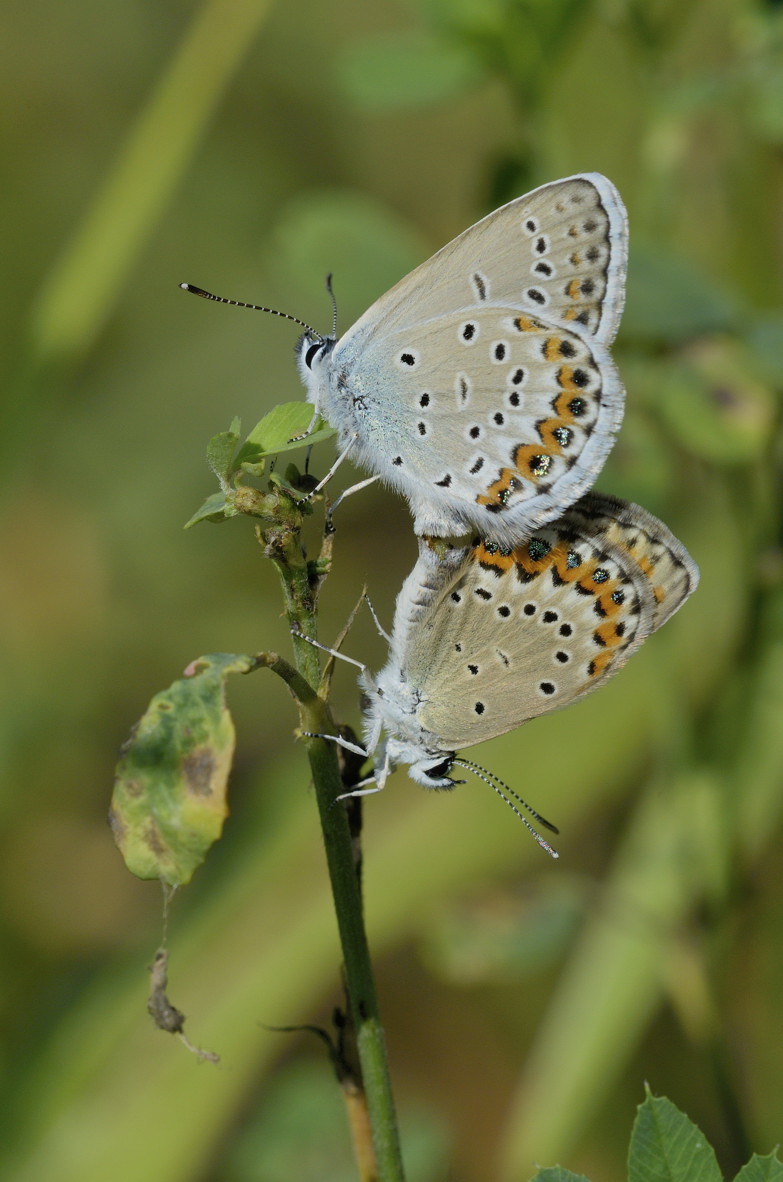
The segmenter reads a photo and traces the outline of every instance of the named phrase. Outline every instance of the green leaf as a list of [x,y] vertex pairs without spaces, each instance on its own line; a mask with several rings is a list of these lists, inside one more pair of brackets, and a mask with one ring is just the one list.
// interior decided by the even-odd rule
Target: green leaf
[[560,1166],[548,1167],[538,1171],[530,1180],[530,1182],[590,1182],[584,1175],[575,1173]]
[[185,672],[185,676],[154,697],[133,732],[118,763],[109,817],[115,839],[130,871],[142,879],[159,878],[173,887],[187,883],[215,840],[219,839],[227,812],[226,790],[235,744],[234,725],[225,703],[225,678],[231,672],[249,673],[256,664],[250,655],[212,654],[195,660]]
[[472,86],[483,74],[480,63],[473,50],[459,43],[417,32],[394,35],[385,34],[362,43],[352,43],[337,59],[338,78],[344,95],[358,106],[373,112],[405,110],[423,105],[446,100]]
[[210,467],[220,482],[223,489],[227,489],[231,476],[234,470],[233,458],[240,437],[241,425],[239,418],[234,418],[228,431],[219,433],[212,437],[207,446],[207,459]]
[[239,467],[253,475],[259,475],[258,466],[264,457],[312,445],[330,438],[336,433],[333,429],[319,420],[315,430],[302,439],[293,439],[305,432],[312,421],[313,409],[309,403],[300,401],[278,405],[263,418],[251,431],[237,455],[234,464],[235,469]]
[[775,1151],[768,1155],[762,1156],[754,1154],[746,1165],[737,1174],[734,1182],[783,1182],[783,1164],[779,1160]]
[[236,515],[233,505],[227,500],[225,494],[221,491],[210,495],[201,506],[186,523],[183,528],[187,529],[203,521],[220,522]]
[[664,1097],[655,1097],[647,1088],[647,1098],[638,1108],[631,1139],[628,1162],[628,1182],[722,1182],[722,1176],[713,1150],[698,1127],[670,1101]]

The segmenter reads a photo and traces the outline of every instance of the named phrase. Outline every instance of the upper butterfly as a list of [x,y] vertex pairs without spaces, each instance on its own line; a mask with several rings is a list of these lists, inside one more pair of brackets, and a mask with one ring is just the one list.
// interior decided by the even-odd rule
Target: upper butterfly
[[298,364],[312,404],[339,433],[340,449],[408,497],[418,535],[447,536],[473,530],[506,546],[559,516],[592,485],[603,465],[623,416],[624,391],[608,351],[623,309],[627,253],[627,215],[616,188],[601,174],[589,173],[550,183],[505,205],[464,232],[384,294],[340,340],[306,332],[297,346]]

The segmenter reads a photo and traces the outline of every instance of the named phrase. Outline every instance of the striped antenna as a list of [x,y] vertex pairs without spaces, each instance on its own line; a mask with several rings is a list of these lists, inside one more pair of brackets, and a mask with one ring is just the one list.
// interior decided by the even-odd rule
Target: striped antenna
[[219,296],[191,284],[185,282],[179,284],[180,288],[205,299],[223,303],[237,307],[269,313],[296,323],[304,328],[309,338],[320,343],[324,341],[324,337],[311,327],[300,319],[290,314],[278,310],[228,298]]
[[454,764],[470,771],[494,790],[507,804],[531,833],[541,847],[554,858],[558,859],[559,855],[547,841],[541,836],[524,815],[512,802],[510,796],[520,803],[533,817],[537,822],[556,834],[560,831],[534,809],[498,777],[481,766],[461,758],[454,758]]

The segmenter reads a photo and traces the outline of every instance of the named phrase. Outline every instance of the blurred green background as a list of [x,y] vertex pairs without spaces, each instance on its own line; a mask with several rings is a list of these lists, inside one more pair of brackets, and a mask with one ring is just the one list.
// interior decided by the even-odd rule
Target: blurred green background
[[[332,4],[229,0],[7,5],[1,51],[4,253],[0,615],[3,647],[1,887],[4,1022],[1,1170],[16,1182],[267,1182],[354,1178],[340,1096],[316,1039],[269,1032],[267,1025],[327,1022],[339,995],[339,954],[312,791],[288,693],[262,672],[229,686],[240,739],[224,838],[171,910],[171,993],[194,1041],[222,1055],[220,1067],[199,1062],[152,1025],[145,1011],[148,965],[161,936],[161,891],[127,874],[104,824],[116,751],[151,696],[202,652],[289,648],[278,589],[247,522],[180,528],[214,486],[203,459],[206,441],[239,414],[247,431],[274,404],[299,397],[291,324],[195,300],[176,289],[181,280],[292,312],[324,330],[332,317],[322,278],[332,270],[343,328],[406,271],[494,206],[546,181],[582,170],[604,171],[623,193],[632,226],[627,308],[615,351],[628,391],[626,423],[598,487],[643,503],[680,536],[703,569],[700,591],[609,686],[579,705],[471,752],[561,826],[561,862],[553,864],[478,780],[447,797],[422,792],[402,773],[364,807],[367,913],[411,1182],[518,1182],[555,1160],[605,1182],[624,1180],[628,1133],[645,1081],[686,1110],[713,1142],[729,1176],[752,1148],[767,1153],[783,1133],[783,870],[781,863],[783,616],[779,539],[783,330],[783,5],[759,0],[337,0]],[[383,621],[416,554],[406,507],[391,494],[371,488],[340,510],[333,574],[322,595],[322,637],[336,636],[366,580]],[[379,668],[385,651],[369,620],[358,620],[347,649]],[[359,722],[354,678],[338,670],[334,709],[346,722]],[[323,473],[334,452],[326,443],[311,461]]]

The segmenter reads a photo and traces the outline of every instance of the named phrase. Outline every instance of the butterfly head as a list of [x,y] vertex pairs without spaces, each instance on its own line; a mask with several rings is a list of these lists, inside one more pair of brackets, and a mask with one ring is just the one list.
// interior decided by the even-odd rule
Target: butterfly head
[[302,379],[306,385],[310,382],[312,374],[316,373],[323,360],[330,354],[336,343],[336,338],[332,336],[323,336],[310,330],[302,334],[297,342],[295,352],[298,365]]
[[445,790],[450,790],[463,781],[458,781],[451,778],[449,774],[454,764],[455,752],[428,752],[427,757],[410,764],[408,771],[409,776],[418,783],[427,788]]
[[381,762],[387,758],[391,768],[401,764],[407,764],[408,776],[426,789],[449,790],[464,781],[452,779],[450,775],[455,759],[455,752],[451,752],[427,747],[423,743],[390,735],[381,756]]

